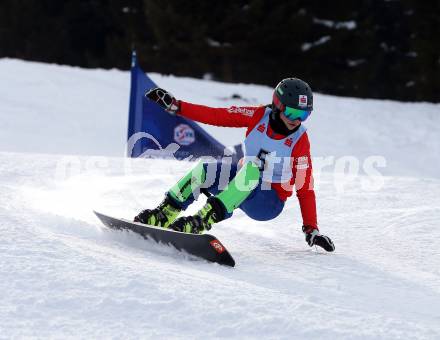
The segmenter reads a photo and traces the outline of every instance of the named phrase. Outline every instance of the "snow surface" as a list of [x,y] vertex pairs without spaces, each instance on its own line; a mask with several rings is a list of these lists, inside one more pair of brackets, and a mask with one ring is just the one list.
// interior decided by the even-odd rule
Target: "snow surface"
[[[144,240],[134,234],[110,231],[101,226],[91,209],[123,217],[132,217],[141,209],[155,206],[169,187],[194,164],[167,160],[124,160],[129,82],[129,72],[93,70],[2,59],[0,68],[0,338],[226,338],[311,339],[440,339],[440,203],[439,152],[440,106],[427,103],[405,103],[315,95],[316,110],[307,123],[315,157],[333,157],[334,162],[316,173],[317,181],[318,213],[321,230],[334,240],[337,250],[331,254],[306,246],[301,230],[300,212],[295,198],[289,200],[283,213],[275,221],[254,222],[238,211],[231,220],[220,222],[212,231],[230,251],[238,265],[233,269],[206,262]],[[223,83],[151,74],[152,78],[180,98],[209,105],[222,106],[267,103],[272,90],[262,86]],[[385,177],[347,176],[339,173],[342,156],[356,156],[361,164],[371,155],[383,156],[388,166],[378,169]],[[229,145],[241,140],[243,130],[208,127],[210,132]],[[365,186],[370,180],[384,181],[377,191]],[[241,100],[231,98],[234,93],[242,96]],[[188,213],[203,204],[202,199]]]

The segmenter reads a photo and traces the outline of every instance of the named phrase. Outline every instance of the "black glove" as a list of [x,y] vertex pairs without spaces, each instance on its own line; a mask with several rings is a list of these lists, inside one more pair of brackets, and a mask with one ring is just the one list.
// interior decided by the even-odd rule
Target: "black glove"
[[331,252],[335,250],[335,247],[331,239],[327,236],[320,234],[318,229],[314,228],[310,226],[303,226],[302,229],[305,235],[305,239],[309,246],[311,247],[314,245],[319,246],[326,250],[326,251]]
[[145,97],[150,100],[156,102],[160,106],[166,111],[174,116],[178,112],[180,108],[180,104],[173,95],[169,92],[163,89],[159,88],[152,88],[145,93]]

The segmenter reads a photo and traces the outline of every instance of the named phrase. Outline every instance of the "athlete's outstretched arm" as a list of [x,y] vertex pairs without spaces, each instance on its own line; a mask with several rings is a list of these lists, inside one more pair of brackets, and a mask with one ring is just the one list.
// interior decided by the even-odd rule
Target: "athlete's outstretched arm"
[[215,108],[202,105],[194,104],[183,101],[180,101],[180,109],[177,113],[180,115],[195,121],[216,126],[233,127],[249,127],[254,122],[257,117],[261,118],[264,113],[265,108],[263,106],[257,107],[237,107],[233,106],[229,108]]

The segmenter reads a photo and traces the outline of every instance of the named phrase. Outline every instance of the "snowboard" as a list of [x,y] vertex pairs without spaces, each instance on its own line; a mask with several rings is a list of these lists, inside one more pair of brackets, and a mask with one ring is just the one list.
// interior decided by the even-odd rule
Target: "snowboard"
[[105,215],[94,211],[95,214],[106,227],[117,230],[127,230],[132,231],[142,236],[146,239],[150,239],[158,243],[168,244],[180,251],[184,251],[190,254],[208,261],[218,263],[222,265],[234,267],[236,263],[229,252],[217,238],[209,234],[193,234],[180,232],[162,228],[129,221],[125,219],[120,219]]

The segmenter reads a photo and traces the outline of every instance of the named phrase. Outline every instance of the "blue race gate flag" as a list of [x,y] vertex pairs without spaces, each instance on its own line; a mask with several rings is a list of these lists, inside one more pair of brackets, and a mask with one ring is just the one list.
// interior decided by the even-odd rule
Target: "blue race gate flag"
[[[145,99],[144,95],[146,91],[157,86],[142,70],[137,63],[136,52],[133,52],[131,70],[131,87],[129,113],[127,157],[154,157],[184,159],[195,159],[204,156],[210,156],[216,158],[220,158],[224,156],[225,146],[211,136],[196,123],[179,116],[172,116],[165,111],[155,103]],[[241,145],[235,146],[235,153],[229,151],[229,157],[232,153],[233,161],[237,161],[237,157],[242,157]]]

